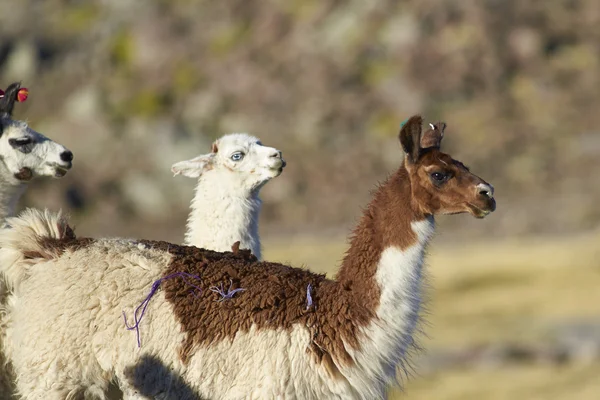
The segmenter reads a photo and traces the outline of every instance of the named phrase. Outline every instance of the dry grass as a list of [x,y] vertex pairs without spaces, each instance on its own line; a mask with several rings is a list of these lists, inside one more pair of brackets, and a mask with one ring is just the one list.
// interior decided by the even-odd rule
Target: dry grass
[[395,392],[390,398],[395,399],[467,400],[506,400],[510,399],[519,400],[587,400],[598,399],[600,395],[600,365],[573,365],[563,367],[541,366],[516,366],[493,370],[450,370],[425,378],[415,380],[409,384],[404,393]]
[[[559,239],[532,239],[497,243],[455,244],[433,243],[428,263],[432,289],[427,331],[430,338],[423,340],[426,349],[501,341],[534,341],[544,336],[547,324],[571,318],[599,318],[600,312],[600,234]],[[595,399],[600,398],[600,365],[555,367],[530,365],[510,367],[494,370],[447,370],[432,376],[413,379],[406,387],[406,397],[414,399]],[[322,240],[310,238],[265,241],[265,259],[286,261],[298,266],[306,265],[312,270],[333,275],[346,248],[344,240]],[[391,398],[402,397],[396,392]]]

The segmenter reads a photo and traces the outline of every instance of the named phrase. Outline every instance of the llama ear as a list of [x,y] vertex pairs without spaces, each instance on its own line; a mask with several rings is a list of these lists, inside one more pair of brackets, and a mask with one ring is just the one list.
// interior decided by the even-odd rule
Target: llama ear
[[12,116],[14,105],[17,100],[17,96],[20,88],[21,87],[20,83],[12,83],[6,90],[4,94],[0,99],[0,114],[8,116]]
[[444,131],[447,125],[443,122],[439,122],[435,124],[429,123],[429,129],[423,132],[421,139],[421,148],[440,148],[442,138],[443,140]]
[[192,178],[196,178],[200,177],[203,173],[212,169],[213,168],[214,158],[215,157],[214,153],[209,153],[211,154],[202,155],[189,160],[181,161],[176,163],[172,165],[171,170],[175,176],[180,174],[184,176]]
[[420,147],[422,118],[418,114],[410,118],[402,127],[399,134],[399,139],[408,161],[412,163],[416,162],[419,158],[421,146]]

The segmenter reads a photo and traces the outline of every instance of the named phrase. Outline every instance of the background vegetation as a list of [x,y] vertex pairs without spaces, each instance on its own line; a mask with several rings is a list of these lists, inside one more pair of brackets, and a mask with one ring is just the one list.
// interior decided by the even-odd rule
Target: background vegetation
[[415,375],[404,394],[411,399],[598,398],[600,363],[599,249],[600,229],[600,2],[593,0],[518,1],[514,0],[409,0],[405,1],[273,0],[201,1],[187,0],[24,0],[0,2],[0,87],[18,79],[31,90],[28,102],[19,105],[16,116],[28,119],[32,127],[69,147],[75,154],[75,167],[62,181],[36,181],[23,204],[71,210],[81,235],[116,235],[180,241],[194,182],[170,176],[170,164],[209,151],[211,140],[231,131],[248,131],[283,151],[289,167],[265,189],[261,226],[267,257],[333,273],[344,248],[344,235],[359,214],[376,182],[398,166],[401,156],[396,139],[399,123],[413,113],[449,123],[444,147],[496,186],[498,210],[482,222],[465,216],[439,218],[441,234],[434,245],[431,265],[432,285],[428,353],[417,360]]

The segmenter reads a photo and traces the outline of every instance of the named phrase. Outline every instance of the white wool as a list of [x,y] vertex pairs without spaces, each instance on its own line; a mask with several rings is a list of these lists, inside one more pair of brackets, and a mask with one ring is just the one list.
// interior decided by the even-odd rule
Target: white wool
[[[224,136],[215,142],[213,146],[214,152],[174,164],[172,168],[174,173],[198,179],[188,221],[184,244],[217,251],[230,251],[233,244],[240,240],[240,249],[250,249],[255,256],[261,259],[261,247],[258,229],[258,222],[261,206],[259,191],[271,179],[279,175],[285,164],[278,149],[262,145],[258,138],[242,133],[235,133]],[[231,158],[236,154],[243,156],[239,161]]]
[[[411,228],[417,235],[417,243],[404,250],[396,247],[388,247],[382,252],[376,274],[376,280],[381,289],[381,297],[379,306],[376,312],[377,318],[361,330],[365,339],[361,344],[361,351],[352,351],[350,346],[346,346],[360,367],[349,372],[348,380],[360,387],[360,383],[367,377],[373,380],[377,377],[385,378],[385,381],[379,379],[378,385],[362,386],[368,391],[363,393],[364,398],[376,398],[386,391],[386,384],[394,380],[396,369],[404,361],[406,352],[413,344],[413,337],[422,303],[423,266],[426,247],[434,232],[434,222],[432,218],[411,223]],[[385,355],[383,359],[371,356],[376,353]]]

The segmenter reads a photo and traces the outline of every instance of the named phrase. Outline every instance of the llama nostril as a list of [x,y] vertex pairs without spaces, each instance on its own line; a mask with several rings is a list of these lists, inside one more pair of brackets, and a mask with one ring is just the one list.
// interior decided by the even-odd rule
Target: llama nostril
[[277,151],[273,153],[272,152],[271,157],[277,158],[281,158],[280,159],[282,158],[282,154],[281,151]]
[[479,194],[487,197],[492,198],[494,193],[494,190],[492,186],[487,184],[478,184],[477,186],[478,192]]
[[73,153],[70,151],[69,150],[62,152],[60,155],[60,159],[63,161],[67,162],[71,162],[73,159]]

